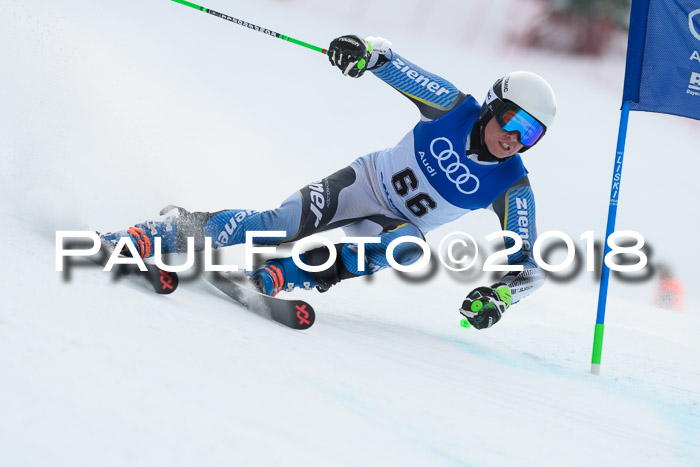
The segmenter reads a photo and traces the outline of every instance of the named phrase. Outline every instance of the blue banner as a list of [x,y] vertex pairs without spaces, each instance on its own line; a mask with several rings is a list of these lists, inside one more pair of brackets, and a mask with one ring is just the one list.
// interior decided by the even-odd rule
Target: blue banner
[[700,0],[633,0],[631,13],[623,101],[631,101],[630,110],[650,111],[677,115],[696,119],[700,119]]

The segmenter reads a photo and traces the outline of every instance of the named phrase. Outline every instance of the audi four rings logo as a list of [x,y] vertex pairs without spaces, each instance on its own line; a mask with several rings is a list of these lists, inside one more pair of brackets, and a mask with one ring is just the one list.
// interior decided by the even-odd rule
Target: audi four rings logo
[[700,14],[700,9],[696,9],[689,14],[689,28],[691,33],[696,39],[700,40],[700,34],[695,28],[695,27],[693,23],[693,19],[696,15]]
[[[460,192],[467,195],[475,193],[479,188],[480,182],[478,178],[472,174],[467,166],[459,161],[459,154],[454,149],[450,140],[444,137],[438,137],[431,142],[430,149],[432,156],[436,158],[440,169],[445,173],[447,177],[457,188]],[[448,146],[444,149],[436,154],[434,147],[440,141],[444,142]],[[470,179],[473,179],[475,184],[473,189],[466,191],[470,183]]]

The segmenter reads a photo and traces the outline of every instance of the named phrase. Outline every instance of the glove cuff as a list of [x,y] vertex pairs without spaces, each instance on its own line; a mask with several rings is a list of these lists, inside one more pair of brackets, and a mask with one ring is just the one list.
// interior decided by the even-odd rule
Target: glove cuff
[[386,39],[379,37],[371,37],[364,38],[371,53],[367,63],[367,69],[372,70],[380,67],[391,60],[391,48],[392,43]]
[[502,302],[504,302],[506,306],[506,309],[510,307],[512,299],[511,291],[509,287],[503,283],[494,283],[491,287],[497,294]]
[[371,52],[376,52],[381,54],[385,54],[389,50],[392,45],[392,43],[386,39],[379,37],[375,37],[371,36],[364,39],[370,47]]

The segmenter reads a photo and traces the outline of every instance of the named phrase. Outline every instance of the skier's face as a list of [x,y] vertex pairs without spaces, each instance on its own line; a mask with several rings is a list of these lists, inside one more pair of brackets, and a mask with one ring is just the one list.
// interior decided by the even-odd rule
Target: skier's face
[[518,140],[518,132],[515,131],[507,132],[500,127],[495,118],[491,118],[487,124],[484,131],[484,138],[486,146],[490,153],[497,158],[502,159],[512,156],[522,149],[523,145]]

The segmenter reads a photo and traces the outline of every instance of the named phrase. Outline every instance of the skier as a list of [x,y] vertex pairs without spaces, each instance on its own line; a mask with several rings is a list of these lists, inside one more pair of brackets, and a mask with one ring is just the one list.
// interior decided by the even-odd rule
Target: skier
[[[194,237],[196,250],[204,249],[204,237],[211,237],[216,248],[245,243],[245,231],[286,231],[286,236],[256,239],[259,244],[278,244],[294,241],[318,232],[340,227],[350,236],[376,236],[380,242],[365,244],[364,270],[359,269],[357,244],[336,244],[337,261],[325,271],[311,273],[298,268],[289,257],[269,260],[252,272],[251,279],[260,291],[270,296],[297,287],[325,291],[341,280],[374,273],[389,266],[385,253],[391,240],[404,236],[424,238],[424,234],[473,210],[487,208],[497,213],[503,230],[511,230],[523,238],[523,248],[507,257],[509,264],[522,265],[523,271],[509,273],[492,286],[475,288],[463,302],[460,311],[475,328],[484,329],[496,323],[508,307],[531,293],[543,284],[545,275],[532,258],[531,247],[536,238],[534,197],[520,154],[538,143],[554,119],[556,108],[554,93],[548,83],[536,74],[522,71],[510,73],[494,83],[481,106],[473,96],[461,92],[450,82],[415,65],[392,50],[390,41],[380,38],[346,35],[333,40],[328,49],[329,62],[347,76],[359,78],[368,70],[404,95],[418,107],[422,118],[396,146],[358,158],[347,167],[323,179],[305,186],[285,200],[277,209],[262,211],[231,209],[215,212],[192,212],[172,206],[162,210],[160,219],[142,223],[123,231],[107,234],[103,237],[114,246],[121,237],[130,236],[143,258],[153,255],[154,236],[162,237],[162,253],[185,252],[188,237]],[[422,247],[405,241],[394,250],[394,258],[400,265],[409,265],[421,259]],[[300,258],[307,265],[323,265],[331,254],[325,246],[305,252]]]

